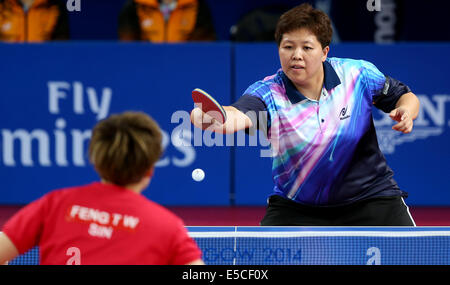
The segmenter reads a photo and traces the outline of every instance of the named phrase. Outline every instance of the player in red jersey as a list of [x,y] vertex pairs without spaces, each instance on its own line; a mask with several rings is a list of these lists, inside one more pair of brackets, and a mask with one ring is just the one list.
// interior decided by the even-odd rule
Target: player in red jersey
[[182,220],[161,206],[139,194],[148,186],[153,175],[154,166],[162,152],[161,142],[162,136],[158,125],[146,114],[138,112],[127,112],[117,115],[113,115],[97,124],[93,131],[89,149],[89,157],[102,180],[88,185],[57,190],[51,192],[24,207],[5,224],[0,235],[0,265],[38,245],[40,250],[40,264],[155,264],[160,265],[181,264],[203,264],[200,250],[193,239],[189,237]]

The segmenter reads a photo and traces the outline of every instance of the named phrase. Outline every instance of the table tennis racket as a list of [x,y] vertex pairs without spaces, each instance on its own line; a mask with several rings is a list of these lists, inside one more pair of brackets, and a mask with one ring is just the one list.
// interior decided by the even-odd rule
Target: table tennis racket
[[226,113],[222,106],[210,95],[202,89],[197,88],[192,91],[192,97],[194,104],[204,112],[210,116],[221,124],[225,123],[226,119]]

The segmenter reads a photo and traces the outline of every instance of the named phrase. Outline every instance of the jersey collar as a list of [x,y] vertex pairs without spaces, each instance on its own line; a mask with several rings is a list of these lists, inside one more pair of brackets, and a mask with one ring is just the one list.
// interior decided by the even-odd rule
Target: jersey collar
[[[324,74],[324,88],[328,91],[334,88],[341,83],[339,78],[332,65],[327,61],[323,62]],[[292,104],[295,104],[308,98],[298,91],[294,84],[291,81],[284,73],[285,72],[281,71],[281,77],[283,81],[286,90],[286,94]]]

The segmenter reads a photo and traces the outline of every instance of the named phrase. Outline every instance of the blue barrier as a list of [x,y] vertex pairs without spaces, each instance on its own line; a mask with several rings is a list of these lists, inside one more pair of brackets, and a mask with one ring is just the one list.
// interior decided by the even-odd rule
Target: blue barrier
[[[2,83],[0,102],[0,127],[1,141],[0,178],[2,182],[0,202],[12,204],[27,203],[52,189],[86,183],[99,179],[87,159],[86,151],[91,127],[99,120],[110,114],[127,110],[138,110],[148,112],[157,120],[163,130],[165,151],[158,163],[150,188],[143,193],[150,198],[165,205],[176,204],[227,205],[229,201],[230,148],[216,148],[191,144],[189,139],[200,136],[200,144],[207,135],[191,126],[189,113],[193,106],[190,91],[197,87],[212,91],[219,101],[225,101],[230,93],[230,44],[207,45],[195,44],[179,46],[175,45],[86,43],[58,44],[28,45],[12,45],[0,44],[1,63],[0,72]],[[196,168],[206,169],[206,177],[200,184],[191,179],[191,171]]]
[[[26,204],[53,189],[90,182],[99,178],[87,161],[86,151],[91,127],[100,119],[110,114],[130,109],[148,112],[159,122],[164,132],[165,153],[157,165],[155,177],[145,195],[159,203],[166,205],[264,205],[267,197],[272,191],[271,164],[270,158],[261,158],[260,151],[269,148],[261,135],[255,146],[242,134],[246,141],[243,146],[237,144],[240,135],[222,136],[200,131],[190,125],[188,115],[193,106],[190,96],[191,90],[198,87],[207,90],[225,105],[232,103],[252,83],[276,72],[279,67],[276,45],[272,44],[237,44],[225,43],[153,44],[137,43],[133,44],[92,42],[86,43],[71,42],[42,44],[0,44],[0,73],[2,85],[0,92],[0,204]],[[449,177],[446,162],[450,160],[449,135],[450,120],[447,109],[450,98],[450,84],[444,71],[450,65],[449,44],[418,44],[393,45],[345,44],[332,46],[329,56],[360,58],[373,62],[383,72],[408,84],[421,100],[422,108],[412,134],[402,135],[391,130],[392,122],[376,109],[374,114],[380,145],[401,188],[410,193],[407,205],[450,205]],[[191,173],[194,168],[203,168],[206,174],[205,180],[199,183],[192,180]]]

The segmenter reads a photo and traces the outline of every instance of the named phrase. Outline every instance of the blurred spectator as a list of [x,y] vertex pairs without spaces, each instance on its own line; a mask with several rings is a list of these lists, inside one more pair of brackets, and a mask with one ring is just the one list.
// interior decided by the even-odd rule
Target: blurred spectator
[[276,25],[281,15],[292,7],[291,5],[274,4],[255,9],[246,14],[234,25],[230,28],[231,41],[245,42],[266,41],[274,42],[274,38]]
[[65,40],[69,39],[69,28],[68,13],[66,9],[65,2],[60,0],[0,0],[0,40],[10,42],[39,42],[55,40]]
[[215,40],[215,34],[211,15],[208,7],[204,0],[128,0],[125,4],[119,16],[119,39],[126,41],[134,41],[169,42],[204,41],[210,41]]

